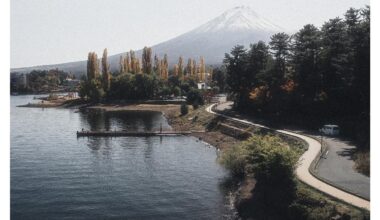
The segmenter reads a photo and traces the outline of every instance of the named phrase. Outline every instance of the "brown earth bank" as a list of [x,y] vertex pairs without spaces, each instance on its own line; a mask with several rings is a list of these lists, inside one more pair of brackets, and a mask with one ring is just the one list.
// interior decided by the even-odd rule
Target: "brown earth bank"
[[44,108],[52,108],[62,107],[69,108],[71,107],[76,108],[84,106],[90,104],[86,101],[82,100],[78,98],[61,97],[63,98],[49,99],[42,99],[40,98],[41,101],[35,102],[17,106],[18,107],[25,107]]

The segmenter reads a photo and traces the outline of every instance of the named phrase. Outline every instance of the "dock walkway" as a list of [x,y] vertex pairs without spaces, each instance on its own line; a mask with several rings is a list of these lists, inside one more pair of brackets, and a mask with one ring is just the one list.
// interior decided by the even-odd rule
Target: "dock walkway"
[[77,137],[87,137],[91,136],[104,137],[126,137],[130,136],[135,137],[140,137],[159,136],[166,136],[185,135],[189,135],[193,133],[200,133],[205,131],[140,131],[90,131],[77,131]]

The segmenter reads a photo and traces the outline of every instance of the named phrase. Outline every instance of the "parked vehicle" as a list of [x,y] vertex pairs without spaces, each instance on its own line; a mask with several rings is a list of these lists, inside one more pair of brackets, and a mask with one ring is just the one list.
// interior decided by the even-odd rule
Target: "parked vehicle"
[[339,135],[340,131],[339,126],[337,125],[325,125],[320,129],[318,130],[323,134],[328,135],[335,136]]

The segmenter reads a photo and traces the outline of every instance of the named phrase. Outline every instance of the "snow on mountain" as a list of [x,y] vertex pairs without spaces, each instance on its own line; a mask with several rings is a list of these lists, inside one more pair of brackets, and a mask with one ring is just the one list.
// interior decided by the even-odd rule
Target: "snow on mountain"
[[[179,36],[159,44],[152,46],[153,54],[157,54],[161,58],[168,53],[169,65],[177,63],[179,55],[183,57],[186,64],[188,58],[192,58],[198,61],[200,56],[204,56],[206,64],[211,65],[219,65],[223,63],[224,54],[230,52],[233,46],[238,44],[247,46],[260,40],[268,41],[271,35],[278,32],[282,32],[283,29],[255,13],[251,8],[244,6],[239,6],[226,11],[219,16],[200,26],[190,31]],[[58,68],[66,71],[70,71],[76,73],[86,73],[86,61],[75,62],[53,65],[12,69],[11,71],[27,72],[33,69],[47,69]],[[121,54],[117,54],[109,57],[111,71],[117,70],[120,56]],[[136,56],[141,56],[141,50],[136,52]]]
[[221,15],[194,30],[195,33],[209,32],[209,33],[221,31],[244,31],[242,30],[251,31],[253,30],[258,31],[265,31],[270,32],[277,31],[281,31],[281,28],[267,20],[258,16],[250,7],[244,6],[239,6],[241,7],[236,7],[232,9],[228,10]]

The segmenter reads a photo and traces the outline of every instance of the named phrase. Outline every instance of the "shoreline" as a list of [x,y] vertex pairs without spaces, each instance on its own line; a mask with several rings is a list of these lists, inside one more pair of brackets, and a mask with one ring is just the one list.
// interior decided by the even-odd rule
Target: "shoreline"
[[173,130],[179,130],[198,131],[203,130],[206,132],[195,132],[189,135],[190,136],[194,137],[203,142],[214,147],[219,150],[222,150],[232,145],[232,144],[236,144],[241,141],[231,136],[226,135],[219,131],[215,130],[207,130],[207,124],[215,118],[215,116],[205,111],[205,106],[200,107],[195,110],[189,105],[189,113],[186,115],[181,115],[180,110],[180,104],[147,104],[143,103],[141,104],[98,104],[86,107],[84,109],[97,109],[104,110],[109,112],[118,111],[143,111],[158,112],[162,114],[166,119]]
[[[207,105],[201,106],[197,109],[193,109],[189,104],[189,112],[185,115],[181,115],[180,110],[180,104],[174,104],[130,103],[108,103],[104,104],[100,103],[96,104],[87,102],[76,105],[67,105],[67,103],[55,107],[60,108],[93,109],[98,109],[111,112],[120,111],[148,111],[161,113],[166,119],[173,130],[183,130],[194,131],[205,130],[201,133],[193,133],[188,135],[189,137],[193,137],[202,142],[208,147],[214,147],[217,151],[217,155],[226,149],[243,141],[242,139],[237,137],[235,132],[226,130],[222,125],[230,122],[224,121],[219,117],[206,111]],[[233,189],[229,192],[232,197],[231,204],[233,203],[233,208],[239,216],[248,208],[251,199],[253,195],[252,193],[256,182],[253,177],[246,177],[242,179],[235,179]],[[338,205],[349,210],[356,209],[350,205],[347,206],[342,204],[344,206]],[[330,199],[329,195],[326,199],[330,205],[330,203],[335,204],[334,199]],[[33,106],[43,108],[47,106],[45,102],[43,106]],[[319,196],[319,192],[313,194],[314,197]],[[27,108],[32,106],[23,106]],[[311,192],[312,188],[307,190]]]
[[222,150],[232,145],[239,143],[241,140],[227,135],[216,129],[208,129],[207,126],[217,117],[205,111],[206,105],[202,106],[197,109],[193,109],[191,105],[188,105],[189,109],[189,113],[185,115],[181,115],[180,110],[180,104],[164,103],[159,104],[146,102],[126,103],[122,103],[116,102],[112,103],[92,103],[84,101],[78,98],[73,99],[62,99],[47,101],[49,100],[42,100],[39,102],[26,104],[17,106],[18,107],[41,108],[63,108],[86,109],[98,109],[111,112],[114,111],[148,111],[161,113],[166,119],[168,123],[172,128],[173,130],[206,131],[201,133],[195,132],[190,135],[220,150]]

